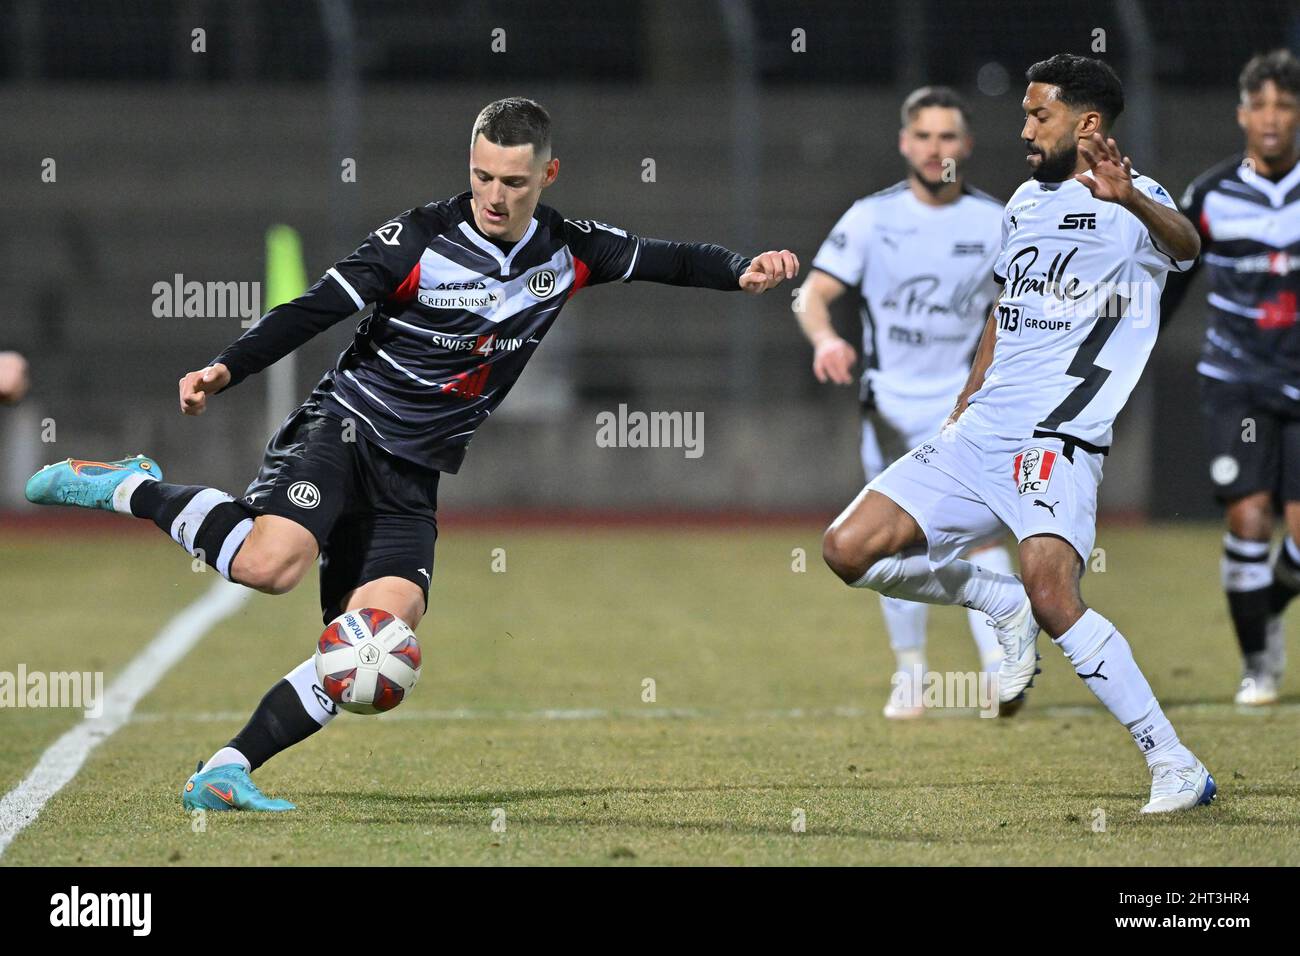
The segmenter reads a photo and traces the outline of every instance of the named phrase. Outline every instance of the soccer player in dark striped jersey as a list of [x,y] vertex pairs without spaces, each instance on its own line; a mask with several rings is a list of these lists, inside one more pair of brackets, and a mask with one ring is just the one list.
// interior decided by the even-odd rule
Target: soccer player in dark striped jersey
[[[1203,412],[1207,427],[1210,476],[1227,518],[1220,572],[1243,661],[1242,675],[1235,700],[1242,706],[1275,704],[1285,663],[1282,612],[1300,590],[1300,196],[1300,164],[1295,135],[1300,124],[1300,63],[1286,50],[1253,57],[1241,74],[1237,120],[1245,135],[1245,149],[1194,180],[1180,203],[1201,234],[1209,283],[1206,336],[1197,369],[1201,376]],[[1171,311],[1186,292],[1187,282],[1179,276],[1167,291],[1165,307]],[[1270,555],[1276,511],[1285,515],[1285,533],[1274,557]]]
[[[636,280],[758,294],[798,275],[799,261],[786,249],[746,257],[717,245],[649,240],[594,220],[569,220],[538,201],[558,175],[559,160],[551,155],[551,118],[538,103],[511,97],[487,105],[476,118],[470,141],[470,190],[405,212],[378,226],[353,254],[335,264],[302,296],[273,310],[211,362],[179,379],[180,411],[200,415],[211,397],[262,370],[335,323],[373,305],[335,365],[270,440],[260,472],[240,498],[209,487],[164,483],[158,463],[142,456],[111,462],[68,461],[47,467],[29,480],[26,494],[32,502],[101,508],[152,520],[178,543],[232,581],[273,595],[290,591],[320,557],[320,598],[324,621],[358,608],[381,608],[414,628],[426,611],[436,536],[436,496],[440,474],[458,472],[474,432],[506,396],[569,298],[586,286]],[[248,775],[273,755],[314,733],[338,713],[307,659],[267,692],[246,726],[192,775],[181,795],[185,808],[287,810],[294,805],[263,796]]]

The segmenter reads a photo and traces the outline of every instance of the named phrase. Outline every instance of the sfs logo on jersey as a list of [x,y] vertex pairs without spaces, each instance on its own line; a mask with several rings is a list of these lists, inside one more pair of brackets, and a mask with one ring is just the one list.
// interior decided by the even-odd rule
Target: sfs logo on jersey
[[1067,230],[1096,229],[1097,221],[1095,213],[1067,213],[1058,227],[1059,230]]
[[527,286],[529,292],[539,299],[546,299],[554,293],[556,288],[556,275],[554,271],[549,269],[542,269],[532,274],[528,279]]
[[1014,458],[1013,474],[1020,495],[1042,493],[1048,488],[1057,456],[1056,452],[1039,448],[1031,448],[1020,453]]

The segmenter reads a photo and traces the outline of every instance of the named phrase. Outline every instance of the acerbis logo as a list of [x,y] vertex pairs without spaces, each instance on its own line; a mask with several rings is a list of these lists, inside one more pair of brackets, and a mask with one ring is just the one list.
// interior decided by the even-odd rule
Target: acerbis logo
[[1096,213],[1074,213],[1064,215],[1062,222],[1057,228],[1061,230],[1096,229]]
[[441,282],[433,288],[440,290],[463,290],[484,289],[487,287],[485,282],[481,281],[453,281],[451,282]]
[[556,285],[556,277],[555,272],[549,269],[543,269],[532,274],[529,279],[527,285],[529,291],[538,298],[545,299],[554,293]]
[[395,221],[387,223],[375,230],[375,235],[386,244],[393,246],[398,245],[398,239],[403,227],[401,223]]
[[306,481],[299,481],[292,485],[287,492],[288,499],[294,504],[305,509],[314,509],[320,502],[320,491],[313,483]]

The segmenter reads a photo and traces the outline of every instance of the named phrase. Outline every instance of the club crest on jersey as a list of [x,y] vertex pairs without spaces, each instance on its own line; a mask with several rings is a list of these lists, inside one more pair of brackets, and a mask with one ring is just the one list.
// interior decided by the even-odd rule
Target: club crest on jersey
[[288,489],[287,496],[291,503],[305,509],[314,509],[320,502],[321,495],[316,485],[308,481],[300,481],[295,483]]
[[1023,451],[1014,458],[1013,472],[1019,494],[1023,496],[1043,492],[1048,488],[1058,452],[1037,448],[1032,448]]
[[398,245],[398,238],[403,228],[403,224],[395,221],[387,223],[375,230],[375,234],[381,241],[390,246],[394,246]]
[[556,285],[556,275],[554,271],[549,269],[542,269],[532,274],[529,279],[527,285],[529,292],[539,299],[549,298],[555,291]]

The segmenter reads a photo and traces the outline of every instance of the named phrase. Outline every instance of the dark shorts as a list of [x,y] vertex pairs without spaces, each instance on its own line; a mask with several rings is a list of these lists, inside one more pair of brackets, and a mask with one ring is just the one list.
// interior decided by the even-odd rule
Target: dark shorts
[[320,600],[325,623],[342,613],[341,602],[350,591],[379,577],[398,576],[419,585],[427,602],[437,534],[436,513],[439,472],[395,457],[367,442],[353,427],[313,406],[300,406],[284,422],[267,445],[259,475],[247,488],[242,502],[253,512],[286,517],[312,532],[320,551]]
[[1269,491],[1278,502],[1300,501],[1300,402],[1291,400],[1276,390],[1244,383],[1233,383],[1201,377],[1201,397],[1210,460],[1209,468],[1217,499],[1224,503],[1260,492]]

